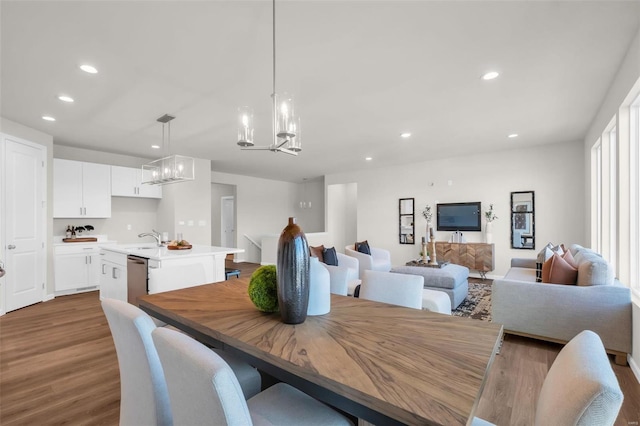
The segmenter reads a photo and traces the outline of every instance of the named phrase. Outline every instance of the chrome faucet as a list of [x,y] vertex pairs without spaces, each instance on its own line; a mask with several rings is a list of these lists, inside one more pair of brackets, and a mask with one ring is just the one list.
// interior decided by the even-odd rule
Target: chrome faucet
[[162,247],[163,246],[161,240],[161,234],[158,232],[152,229],[152,232],[150,233],[141,233],[137,236],[140,238],[148,236],[150,236],[156,239],[157,245],[158,247]]

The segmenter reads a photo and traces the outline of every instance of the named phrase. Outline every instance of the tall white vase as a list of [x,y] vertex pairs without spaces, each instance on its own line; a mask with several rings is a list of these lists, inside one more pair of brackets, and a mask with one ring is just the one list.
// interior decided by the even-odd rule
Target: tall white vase
[[487,244],[491,244],[493,242],[492,227],[492,222],[486,222],[485,227],[485,241]]
[[312,316],[327,314],[330,310],[330,275],[327,269],[321,265],[317,257],[311,257],[310,260],[309,270],[310,274],[309,291],[309,300],[307,312],[307,315]]

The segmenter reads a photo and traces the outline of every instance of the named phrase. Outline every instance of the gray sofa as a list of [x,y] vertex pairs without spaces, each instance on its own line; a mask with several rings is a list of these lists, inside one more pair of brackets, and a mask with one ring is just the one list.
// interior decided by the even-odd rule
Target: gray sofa
[[536,282],[536,259],[512,259],[511,268],[503,279],[494,279],[492,293],[492,321],[504,325],[505,333],[521,335],[555,342],[566,343],[583,330],[591,330],[598,334],[608,352],[616,356],[615,362],[624,365],[631,350],[631,338],[632,310],[630,289],[621,284],[614,276],[612,266],[592,250],[573,244],[570,249],[578,266],[578,285],[569,285],[542,283]]

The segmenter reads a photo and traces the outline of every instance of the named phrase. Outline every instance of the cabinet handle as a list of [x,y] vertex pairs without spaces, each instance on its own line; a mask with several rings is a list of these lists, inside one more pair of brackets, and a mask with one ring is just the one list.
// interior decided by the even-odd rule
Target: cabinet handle
[[102,267],[102,274],[104,275],[106,274],[105,267],[107,266],[106,264],[102,264],[101,269]]
[[16,246],[15,245],[11,244],[6,247],[10,250],[12,250],[16,248]]
[[86,207],[84,207],[84,215],[86,216],[87,215],[86,211]]
[[82,217],[83,213],[83,209],[84,208],[80,207],[80,214]]
[[92,264],[92,256],[87,256],[88,260],[88,263],[91,264]]
[[112,268],[112,277],[113,279],[117,279],[118,278],[117,273],[117,268]]
[[88,258],[89,257],[85,256],[85,264],[88,264]]

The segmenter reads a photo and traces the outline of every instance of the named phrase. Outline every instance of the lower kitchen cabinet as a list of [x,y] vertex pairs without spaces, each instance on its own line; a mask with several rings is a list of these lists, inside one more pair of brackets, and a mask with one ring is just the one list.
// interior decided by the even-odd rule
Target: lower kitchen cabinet
[[65,243],[69,245],[56,245],[54,248],[54,288],[57,295],[71,294],[79,292],[96,290],[100,284],[100,249],[97,243]]
[[103,251],[100,266],[100,299],[108,298],[127,301],[127,255],[107,251]]

